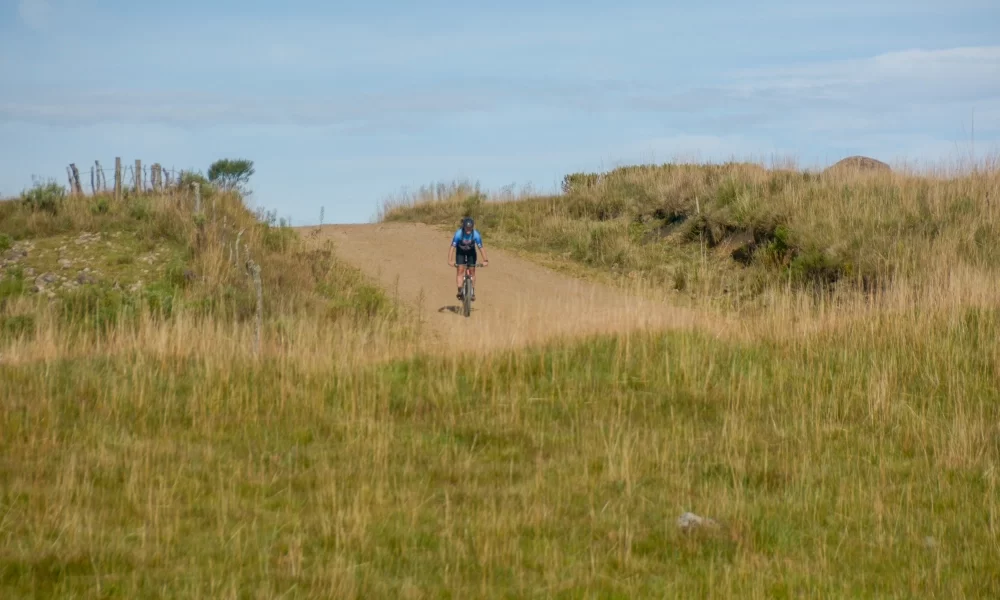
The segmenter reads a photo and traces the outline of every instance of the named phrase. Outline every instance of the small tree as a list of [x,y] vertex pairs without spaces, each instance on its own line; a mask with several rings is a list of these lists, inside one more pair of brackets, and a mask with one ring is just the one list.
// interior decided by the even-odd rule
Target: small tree
[[237,190],[243,193],[247,193],[246,187],[251,176],[255,173],[253,161],[245,159],[220,159],[211,164],[208,171],[208,179],[213,183],[218,184],[223,190]]

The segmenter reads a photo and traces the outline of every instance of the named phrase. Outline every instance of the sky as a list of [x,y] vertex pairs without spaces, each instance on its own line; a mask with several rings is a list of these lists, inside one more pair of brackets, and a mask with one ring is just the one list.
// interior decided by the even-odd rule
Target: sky
[[204,172],[216,158],[253,159],[252,202],[300,225],[323,222],[370,223],[384,199],[435,182],[476,181],[489,191],[510,185],[554,192],[567,172],[607,170],[623,164],[729,160],[794,161],[801,167],[820,168],[852,154],[865,154],[893,164],[950,161],[997,151],[1000,141],[1000,3],[995,0],[845,0],[817,3],[787,0],[677,2],[644,0],[590,1],[507,0],[489,7],[443,0],[379,2],[223,0],[158,3],[111,0],[0,0],[0,196],[16,195],[39,179],[66,183],[66,165],[77,163],[89,188],[89,168],[97,159],[107,168],[116,158]]

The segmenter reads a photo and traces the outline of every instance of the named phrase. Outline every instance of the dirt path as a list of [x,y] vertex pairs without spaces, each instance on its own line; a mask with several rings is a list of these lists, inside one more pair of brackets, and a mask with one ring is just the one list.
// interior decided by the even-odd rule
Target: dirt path
[[[485,240],[490,266],[477,271],[476,301],[470,318],[462,317],[456,296],[455,269],[447,264],[450,234],[426,225],[409,223],[323,226],[317,243],[332,240],[337,256],[354,266],[363,269],[391,293],[415,307],[433,336],[428,342],[441,348],[487,350],[518,346],[562,337],[654,327],[710,327],[720,325],[717,320],[662,302],[646,300],[603,285],[572,278],[490,246],[488,236]],[[315,227],[301,228],[305,235]]]

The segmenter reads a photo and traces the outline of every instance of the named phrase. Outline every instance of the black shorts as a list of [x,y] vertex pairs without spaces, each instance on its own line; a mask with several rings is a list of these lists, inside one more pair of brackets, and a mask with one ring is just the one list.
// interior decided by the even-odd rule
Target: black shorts
[[468,251],[464,251],[460,248],[456,248],[456,257],[455,261],[458,265],[462,265],[474,267],[477,263],[477,253],[475,247]]

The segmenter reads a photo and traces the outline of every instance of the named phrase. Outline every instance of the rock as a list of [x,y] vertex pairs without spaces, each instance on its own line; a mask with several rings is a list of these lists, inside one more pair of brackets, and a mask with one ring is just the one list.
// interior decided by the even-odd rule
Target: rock
[[53,283],[59,279],[54,273],[48,272],[41,275],[36,278],[36,284],[49,284]]
[[196,275],[193,270],[189,269],[186,269],[183,274],[184,279],[188,282],[192,282],[196,279]]
[[73,242],[77,245],[86,245],[100,241],[101,237],[100,233],[92,233],[85,232],[80,234],[80,236]]
[[77,277],[75,281],[76,283],[81,285],[94,283],[97,281],[87,272],[80,272]]
[[855,155],[843,159],[826,169],[827,172],[842,171],[891,171],[890,167],[887,163],[868,157]]
[[58,262],[60,268],[64,269],[68,269],[72,267],[72,261],[71,261],[67,259],[60,259]]
[[27,267],[25,270],[25,275],[28,277],[33,277],[37,274],[35,269],[31,267]]
[[690,531],[698,528],[705,527],[714,529],[719,527],[718,523],[712,519],[703,517],[690,512],[684,512],[679,518],[677,522],[678,527],[683,531]]

